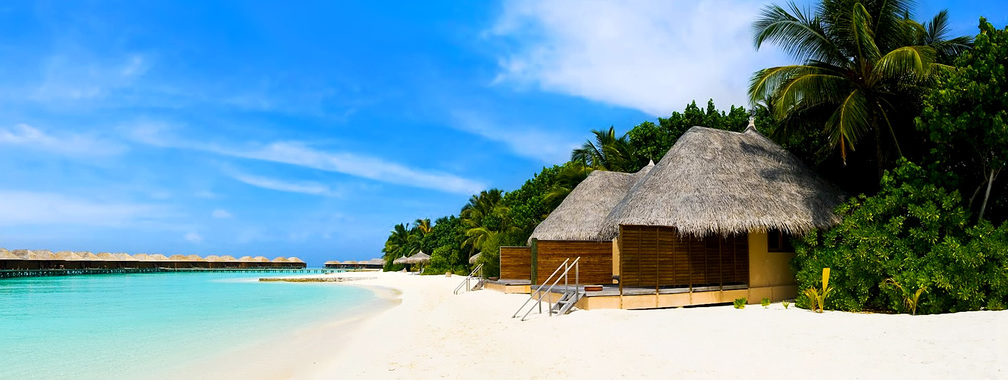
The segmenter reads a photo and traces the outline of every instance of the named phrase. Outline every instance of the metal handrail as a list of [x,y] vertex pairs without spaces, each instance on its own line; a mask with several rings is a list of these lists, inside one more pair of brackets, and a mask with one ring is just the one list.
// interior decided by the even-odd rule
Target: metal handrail
[[[547,280],[547,283],[562,267],[564,271],[543,293],[541,285],[537,290],[539,297],[537,301],[540,313],[542,312],[541,304],[543,298],[545,298],[563,277],[565,285],[565,292],[570,288],[569,286],[568,275],[571,269],[575,269],[576,278],[575,291],[577,293],[581,292],[577,288],[579,285],[579,263],[580,257],[577,257],[574,261],[569,264],[570,258],[566,259]],[[533,309],[531,307],[523,316],[521,320],[524,321]],[[553,305],[552,300],[548,300],[550,315],[551,317]],[[535,297],[534,293],[530,298],[530,300]]]
[[482,281],[482,269],[484,264],[482,263],[474,268],[470,273],[470,274],[466,276],[465,280],[456,287],[453,294],[459,294],[460,289],[464,286],[466,286],[467,292],[471,289],[470,281],[474,275],[478,272],[480,272],[480,277]]
[[[514,314],[511,318],[516,318],[517,316],[526,305],[535,297],[535,293],[531,293],[530,296],[520,307]],[[571,259],[567,258],[547,279],[545,282],[549,282],[570,260]],[[536,289],[537,292],[541,290],[541,286]]]

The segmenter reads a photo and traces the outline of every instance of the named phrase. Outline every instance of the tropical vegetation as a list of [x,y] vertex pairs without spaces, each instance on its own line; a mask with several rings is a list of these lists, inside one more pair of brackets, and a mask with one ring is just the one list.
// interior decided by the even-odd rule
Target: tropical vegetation
[[754,115],[757,130],[779,143],[851,195],[835,212],[843,218],[839,225],[794,238],[795,258],[792,262],[800,292],[795,304],[805,308],[859,311],[925,313],[1008,308],[1008,182],[1003,175],[1008,161],[1008,82],[1004,77],[1008,63],[1008,29],[998,30],[981,17],[976,38],[950,36],[947,11],[921,23],[912,19],[912,1],[886,0],[824,0],[809,8],[769,5],[754,23],[756,48],[775,43],[800,63],[757,70],[752,77],[749,92],[752,109],[731,106],[727,112],[717,110],[711,100],[704,109],[693,103],[666,118],[642,122],[621,135],[614,128],[591,130],[591,138],[572,152],[570,161],[543,169],[515,191],[487,190],[475,195],[455,215],[393,226],[384,249],[387,269],[398,269],[391,260],[421,250],[433,253],[428,273],[467,272],[469,257],[478,252],[489,276],[497,275],[499,246],[524,244],[534,229],[592,170],[637,171],[651,161],[658,162],[680,136],[695,125],[741,132]]

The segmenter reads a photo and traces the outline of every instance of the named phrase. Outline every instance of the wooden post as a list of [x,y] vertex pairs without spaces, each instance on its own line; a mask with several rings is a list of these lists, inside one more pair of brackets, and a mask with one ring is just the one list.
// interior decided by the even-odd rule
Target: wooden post
[[533,286],[538,285],[537,282],[538,271],[537,270],[537,257],[538,259],[537,251],[538,239],[532,237],[530,244],[530,263],[531,267],[530,272],[530,282]]

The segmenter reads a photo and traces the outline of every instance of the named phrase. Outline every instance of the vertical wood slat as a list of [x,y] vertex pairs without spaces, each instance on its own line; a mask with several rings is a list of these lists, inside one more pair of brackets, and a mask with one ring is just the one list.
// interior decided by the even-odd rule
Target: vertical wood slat
[[568,258],[572,261],[579,257],[579,276],[582,284],[612,284],[612,242],[572,241],[551,241],[539,240],[537,244],[537,253],[536,257],[537,275],[536,284],[543,284],[552,273]]
[[531,279],[531,247],[500,247],[500,278],[505,279]]
[[674,228],[668,227],[638,226],[620,226],[621,264],[621,286],[646,288],[740,285],[748,283],[748,239],[747,235],[711,236],[700,238],[681,235]]

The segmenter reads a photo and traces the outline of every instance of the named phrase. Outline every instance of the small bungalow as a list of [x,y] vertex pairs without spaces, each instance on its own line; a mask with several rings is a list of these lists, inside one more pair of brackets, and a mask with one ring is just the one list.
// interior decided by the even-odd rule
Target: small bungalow
[[612,283],[613,263],[613,247],[612,239],[607,240],[599,238],[606,217],[615,205],[655,166],[652,162],[636,173],[624,173],[596,170],[580,183],[548,217],[536,227],[525,247],[500,247],[500,280],[486,284],[486,288],[502,290],[506,292],[529,292],[529,285],[543,284],[556,268],[568,258],[581,257],[579,275],[581,283]]
[[[598,218],[599,210],[588,208],[578,211],[556,209],[540,226],[546,226],[544,231],[571,231],[567,233],[534,234],[529,249],[543,257],[543,246],[578,239],[584,247],[567,244],[569,251],[553,254],[553,247],[547,249],[548,259],[532,260],[532,273],[545,272],[547,277],[565,258],[602,256],[600,252],[588,248],[591,242],[610,246],[610,272],[582,278],[581,284],[601,284],[604,289],[578,301],[579,308],[651,308],[732,302],[735,298],[747,298],[749,302],[758,302],[764,298],[777,301],[796,297],[795,277],[788,266],[794,252],[786,245],[788,235],[801,234],[840,222],[832,210],[845,199],[840,189],[824,180],[787,151],[758,133],[751,123],[743,133],[694,126],[682,136],[655,167],[649,170]],[[576,199],[568,206],[585,207],[585,201]],[[585,180],[586,187],[597,186]],[[570,227],[558,227],[561,221]]]

